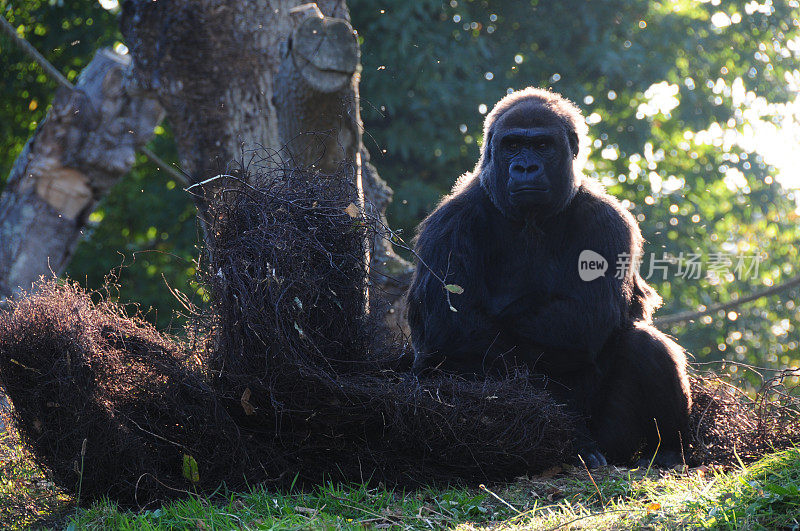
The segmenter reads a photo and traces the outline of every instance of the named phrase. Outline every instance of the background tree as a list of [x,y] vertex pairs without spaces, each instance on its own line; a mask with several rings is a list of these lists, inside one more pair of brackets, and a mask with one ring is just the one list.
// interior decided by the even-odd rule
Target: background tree
[[[123,289],[123,296],[133,301],[133,293],[140,293],[145,306],[172,308],[163,296],[162,274],[180,288],[186,289],[193,270],[192,260],[196,238],[195,210],[181,186],[139,154],[132,172],[115,186],[106,199],[89,216],[83,237],[68,272],[92,286],[99,286],[108,272],[123,265],[123,277],[131,282],[130,290]],[[2,13],[16,28],[18,33],[39,50],[71,82],[77,81],[78,74],[89,62],[98,48],[109,47],[126,52],[118,27],[119,8],[106,9],[98,3],[73,1],[51,2],[33,0],[22,5],[2,5]],[[0,139],[0,181],[7,177],[14,161],[44,116],[60,85],[44,72],[21,50],[4,35],[0,39],[0,62],[6,75],[1,78],[3,109]],[[165,127],[159,126],[151,146],[170,160],[175,160],[173,144]],[[152,251],[140,255],[134,254],[138,250]]]
[[[369,156],[362,148],[356,71],[360,54],[343,0],[298,6],[295,1],[266,4],[245,4],[224,1],[159,3],[128,1],[120,24],[133,57],[123,92],[153,98],[164,107],[172,123],[181,166],[195,198],[201,221],[217,186],[213,177],[226,171],[231,162],[248,157],[253,149],[266,150],[267,155],[253,154],[263,160],[287,146],[281,155],[292,159],[290,164],[319,167],[323,172],[334,173],[342,162],[354,168],[352,183],[351,203],[363,203],[362,192],[367,191],[370,203],[381,216],[390,193],[374,171],[361,172],[362,160]],[[375,278],[382,279],[381,270],[392,260],[400,264],[401,271],[409,267],[393,255],[390,245],[376,239]],[[9,225],[21,230],[16,214],[17,179],[12,179],[4,197],[8,200],[4,213]],[[28,284],[48,261],[33,264],[30,259],[23,264],[31,279],[12,276],[4,279],[11,287]],[[28,246],[50,256],[59,252],[46,246],[54,239],[30,237]],[[45,126],[54,124],[56,116],[83,114],[55,105]],[[22,268],[15,261],[19,252],[5,252],[12,264],[5,268],[10,272]],[[83,217],[72,224],[79,228],[91,209],[82,204],[80,211]],[[51,213],[59,222],[68,216],[60,211]],[[38,185],[30,195],[42,198]],[[36,159],[26,152],[21,160]],[[106,108],[108,103],[98,103],[93,107]],[[61,261],[52,268],[60,272]],[[124,133],[128,127],[117,128]]]
[[[624,200],[639,221],[647,241],[646,257],[702,255],[702,278],[680,278],[677,263],[670,265],[667,278],[657,266],[650,279],[667,301],[659,315],[700,308],[781,283],[797,275],[797,192],[778,183],[777,172],[757,151],[752,136],[792,107],[798,85],[798,2],[620,0],[613,2],[476,0],[388,2],[383,5],[363,0],[348,2],[362,49],[361,108],[366,132],[364,140],[378,168],[396,192],[388,219],[409,238],[417,222],[477,156],[482,114],[509,89],[532,85],[549,86],[580,103],[590,123],[591,145],[586,170]],[[82,242],[68,272],[94,286],[126,256],[121,297],[161,309],[160,325],[174,305],[160,283],[162,274],[174,286],[185,289],[193,271],[195,232],[191,203],[176,182],[141,159],[132,176],[121,183],[90,218],[90,234]],[[700,360],[731,359],[774,367],[799,364],[797,288],[724,312],[668,327]],[[93,4],[66,1],[56,4],[31,2],[3,10],[5,15],[68,76],[87,62],[97,45],[121,42],[114,13]],[[54,87],[19,53],[1,40],[3,60],[16,75],[2,80],[4,147],[0,152],[3,176],[29,134],[31,120],[39,120]],[[757,274],[705,276],[714,253],[763,255]],[[177,160],[171,144],[171,123],[158,130],[152,148],[169,160]]]

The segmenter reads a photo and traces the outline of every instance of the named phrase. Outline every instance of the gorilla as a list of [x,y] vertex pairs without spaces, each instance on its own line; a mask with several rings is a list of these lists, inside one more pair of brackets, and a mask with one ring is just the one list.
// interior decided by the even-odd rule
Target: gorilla
[[576,452],[589,467],[632,462],[637,457],[667,467],[681,464],[691,403],[684,350],[651,325],[651,314],[662,300],[638,273],[638,262],[642,252],[642,239],[637,223],[617,199],[607,194],[598,182],[583,176],[576,160],[587,127],[577,106],[552,91],[529,88],[510,94],[497,103],[485,120],[482,153],[474,171],[459,178],[451,194],[420,224],[414,247],[419,261],[406,298],[416,374],[437,369],[474,378],[501,374],[513,367],[525,367],[532,373],[543,375],[552,394],[584,420],[575,441]]

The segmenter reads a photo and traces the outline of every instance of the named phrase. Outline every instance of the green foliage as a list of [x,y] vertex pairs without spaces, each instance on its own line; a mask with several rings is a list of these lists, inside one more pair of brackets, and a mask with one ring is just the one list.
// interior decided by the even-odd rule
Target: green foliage
[[200,478],[199,475],[198,463],[191,455],[183,454],[183,475],[186,479],[195,484],[199,483]]
[[9,418],[4,415],[0,421],[0,529],[31,529],[34,524],[66,510],[70,505],[71,499],[56,487],[35,463],[31,455],[13,428],[8,427]]
[[699,527],[721,529],[786,529],[796,527],[800,518],[800,452],[796,449],[770,455],[755,464],[742,470],[737,475],[727,476],[718,476],[720,483],[707,497],[692,500],[685,506],[697,516],[693,523]]
[[[661,315],[726,301],[799,274],[797,195],[776,183],[775,173],[749,143],[736,141],[732,133],[746,134],[759,113],[768,122],[777,109],[766,104],[793,101],[800,78],[797,43],[800,9],[796,0],[778,2],[661,0],[618,0],[614,2],[477,0],[386,2],[348,1],[362,45],[363,73],[361,87],[367,146],[378,169],[396,190],[389,221],[409,239],[417,222],[433,208],[458,175],[471,168],[478,156],[483,114],[510,89],[533,85],[552,87],[580,104],[590,121],[591,149],[585,169],[625,202],[640,223],[647,241],[644,270],[666,301]],[[159,324],[165,324],[176,303],[163,287],[162,276],[174,287],[189,290],[196,233],[191,204],[180,186],[142,162],[102,203],[68,272],[96,288],[108,270],[120,266],[121,297],[160,309]],[[701,321],[673,326],[670,331],[701,360],[733,359],[770,367],[800,364],[797,289]],[[114,14],[91,2],[33,0],[18,4],[0,4],[4,15],[71,80],[100,45],[113,45],[119,38]],[[14,158],[42,116],[56,86],[4,38],[0,38],[3,68],[13,74],[2,77],[3,107],[0,111],[0,180],[6,175]],[[704,278],[718,253],[764,256],[756,273]],[[701,278],[681,278],[677,264],[669,264],[666,279],[659,267],[664,254],[675,257],[701,254]],[[174,160],[169,132],[160,133],[153,147],[170,160]]]
[[[73,83],[82,69],[92,58],[99,47],[112,45],[120,39],[116,26],[115,16],[101,7],[98,3],[81,0],[27,0],[23,2],[12,2],[0,0],[0,14],[8,20],[26,40],[30,43]],[[44,117],[48,106],[58,86],[14,44],[4,35],[0,36],[0,95],[0,186],[4,183],[14,160],[37,125]]]
[[[396,192],[390,220],[408,231],[462,172],[469,170],[478,156],[483,114],[508,90],[533,85],[550,87],[581,104],[590,123],[591,148],[586,170],[622,199],[639,221],[647,241],[643,270],[666,300],[661,315],[726,301],[799,274],[797,196],[775,182],[775,172],[750,145],[729,141],[731,132],[746,133],[761,102],[780,103],[793,100],[800,76],[797,65],[798,2],[713,2],[621,0],[614,2],[457,0],[442,8],[439,2],[396,3],[386,6],[350,0],[356,27],[364,33],[362,90],[366,127],[374,141],[375,162]],[[798,365],[797,289],[700,322],[674,326],[670,329],[700,360],[728,359],[770,366]],[[719,280],[704,278],[710,266],[722,257],[730,254],[732,273],[740,255],[748,266],[758,253],[765,259],[751,275],[722,275]],[[665,279],[659,266],[665,256],[701,255],[702,275],[697,279],[678,276],[678,264],[670,265]],[[675,98],[660,106],[657,95],[665,91]],[[766,121],[774,109],[765,105]]]

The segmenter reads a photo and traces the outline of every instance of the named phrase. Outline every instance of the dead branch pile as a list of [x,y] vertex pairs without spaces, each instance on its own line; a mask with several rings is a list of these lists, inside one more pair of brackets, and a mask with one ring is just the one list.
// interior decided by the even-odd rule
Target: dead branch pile
[[[197,314],[184,341],[164,336],[139,318],[126,316],[120,306],[106,300],[95,301],[74,283],[43,282],[34,293],[13,300],[11,310],[0,314],[0,382],[13,403],[13,416],[22,437],[59,486],[80,494],[82,504],[106,495],[124,505],[142,506],[193,492],[211,493],[223,483],[235,490],[260,482],[313,484],[325,481],[382,482],[390,487],[501,481],[543,470],[568,458],[575,419],[542,390],[542,382],[522,372],[511,372],[503,379],[472,381],[437,373],[420,380],[408,373],[403,347],[380,335],[364,315],[364,254],[370,224],[347,203],[352,192],[341,186],[341,176],[312,176],[301,171],[277,170],[258,176],[216,182],[219,201],[211,208],[204,285],[211,298],[209,309]],[[800,421],[794,399],[772,384],[754,402],[717,377],[693,378],[694,406],[688,464],[736,462],[800,440]]]
[[364,250],[368,237],[364,220],[347,205],[348,190],[340,188],[338,176],[310,176],[298,171],[278,170],[247,181],[231,178],[218,191],[222,200],[212,210],[205,282],[213,303],[193,324],[194,341],[181,343],[160,334],[141,320],[125,317],[119,307],[105,300],[96,304],[74,284],[43,283],[34,294],[14,300],[11,311],[0,316],[0,381],[12,401],[18,430],[60,487],[81,494],[81,503],[107,495],[123,504],[140,506],[193,491],[212,492],[222,483],[233,489],[260,482],[313,484],[325,481],[365,481],[404,486],[499,481],[542,470],[567,458],[575,419],[543,390],[541,382],[520,372],[502,379],[474,382],[438,373],[421,381],[403,370],[403,349],[374,334],[375,328],[363,316]]
[[[214,391],[181,351],[180,345],[165,338],[146,323],[125,317],[117,306],[103,301],[95,306],[88,295],[73,284],[59,285],[52,281],[38,286],[37,292],[15,302],[13,312],[0,317],[0,372],[4,389],[13,403],[13,417],[23,441],[29,446],[35,459],[50,471],[56,484],[71,492],[81,491],[82,502],[105,495],[128,504],[144,504],[163,495],[177,495],[192,484],[183,478],[183,455],[191,456],[203,465],[205,475],[220,477],[245,458],[236,426],[218,403]],[[203,439],[216,441],[215,445],[203,444]]]
[[693,405],[690,423],[690,437],[687,461],[691,465],[711,464],[734,465],[740,462],[751,462],[767,452],[789,447],[800,441],[800,400],[795,388],[786,383],[797,374],[795,370],[786,370],[766,381],[755,397],[751,397],[724,377],[708,372],[693,376],[691,381]]

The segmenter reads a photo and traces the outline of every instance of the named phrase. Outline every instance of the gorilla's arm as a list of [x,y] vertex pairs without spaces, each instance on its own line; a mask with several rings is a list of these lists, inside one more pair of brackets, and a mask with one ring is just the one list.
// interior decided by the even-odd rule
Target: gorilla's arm
[[[477,187],[472,187],[437,210],[423,223],[415,248],[419,261],[407,298],[408,318],[416,352],[414,370],[439,366],[452,372],[481,374],[485,356],[508,347],[503,338],[498,337],[497,327],[492,324],[485,305],[488,297],[485,281],[485,259],[482,247],[476,244],[481,238],[480,229],[485,226],[486,202]],[[454,284],[464,289],[462,294],[448,293],[443,284]]]
[[[631,303],[638,272],[632,267],[619,279],[616,274],[617,257],[625,252],[638,257],[638,235],[630,220],[616,208],[591,195],[582,200],[571,214],[568,232],[571,236],[568,243],[562,281],[553,287],[549,297],[526,304],[517,304],[505,311],[501,319],[504,328],[510,331],[520,344],[528,347],[528,356],[542,356],[542,362],[560,370],[578,369],[593,361],[613,332],[630,322]],[[603,277],[586,282],[578,276],[578,263],[581,250],[594,250],[608,261],[608,269]]]

